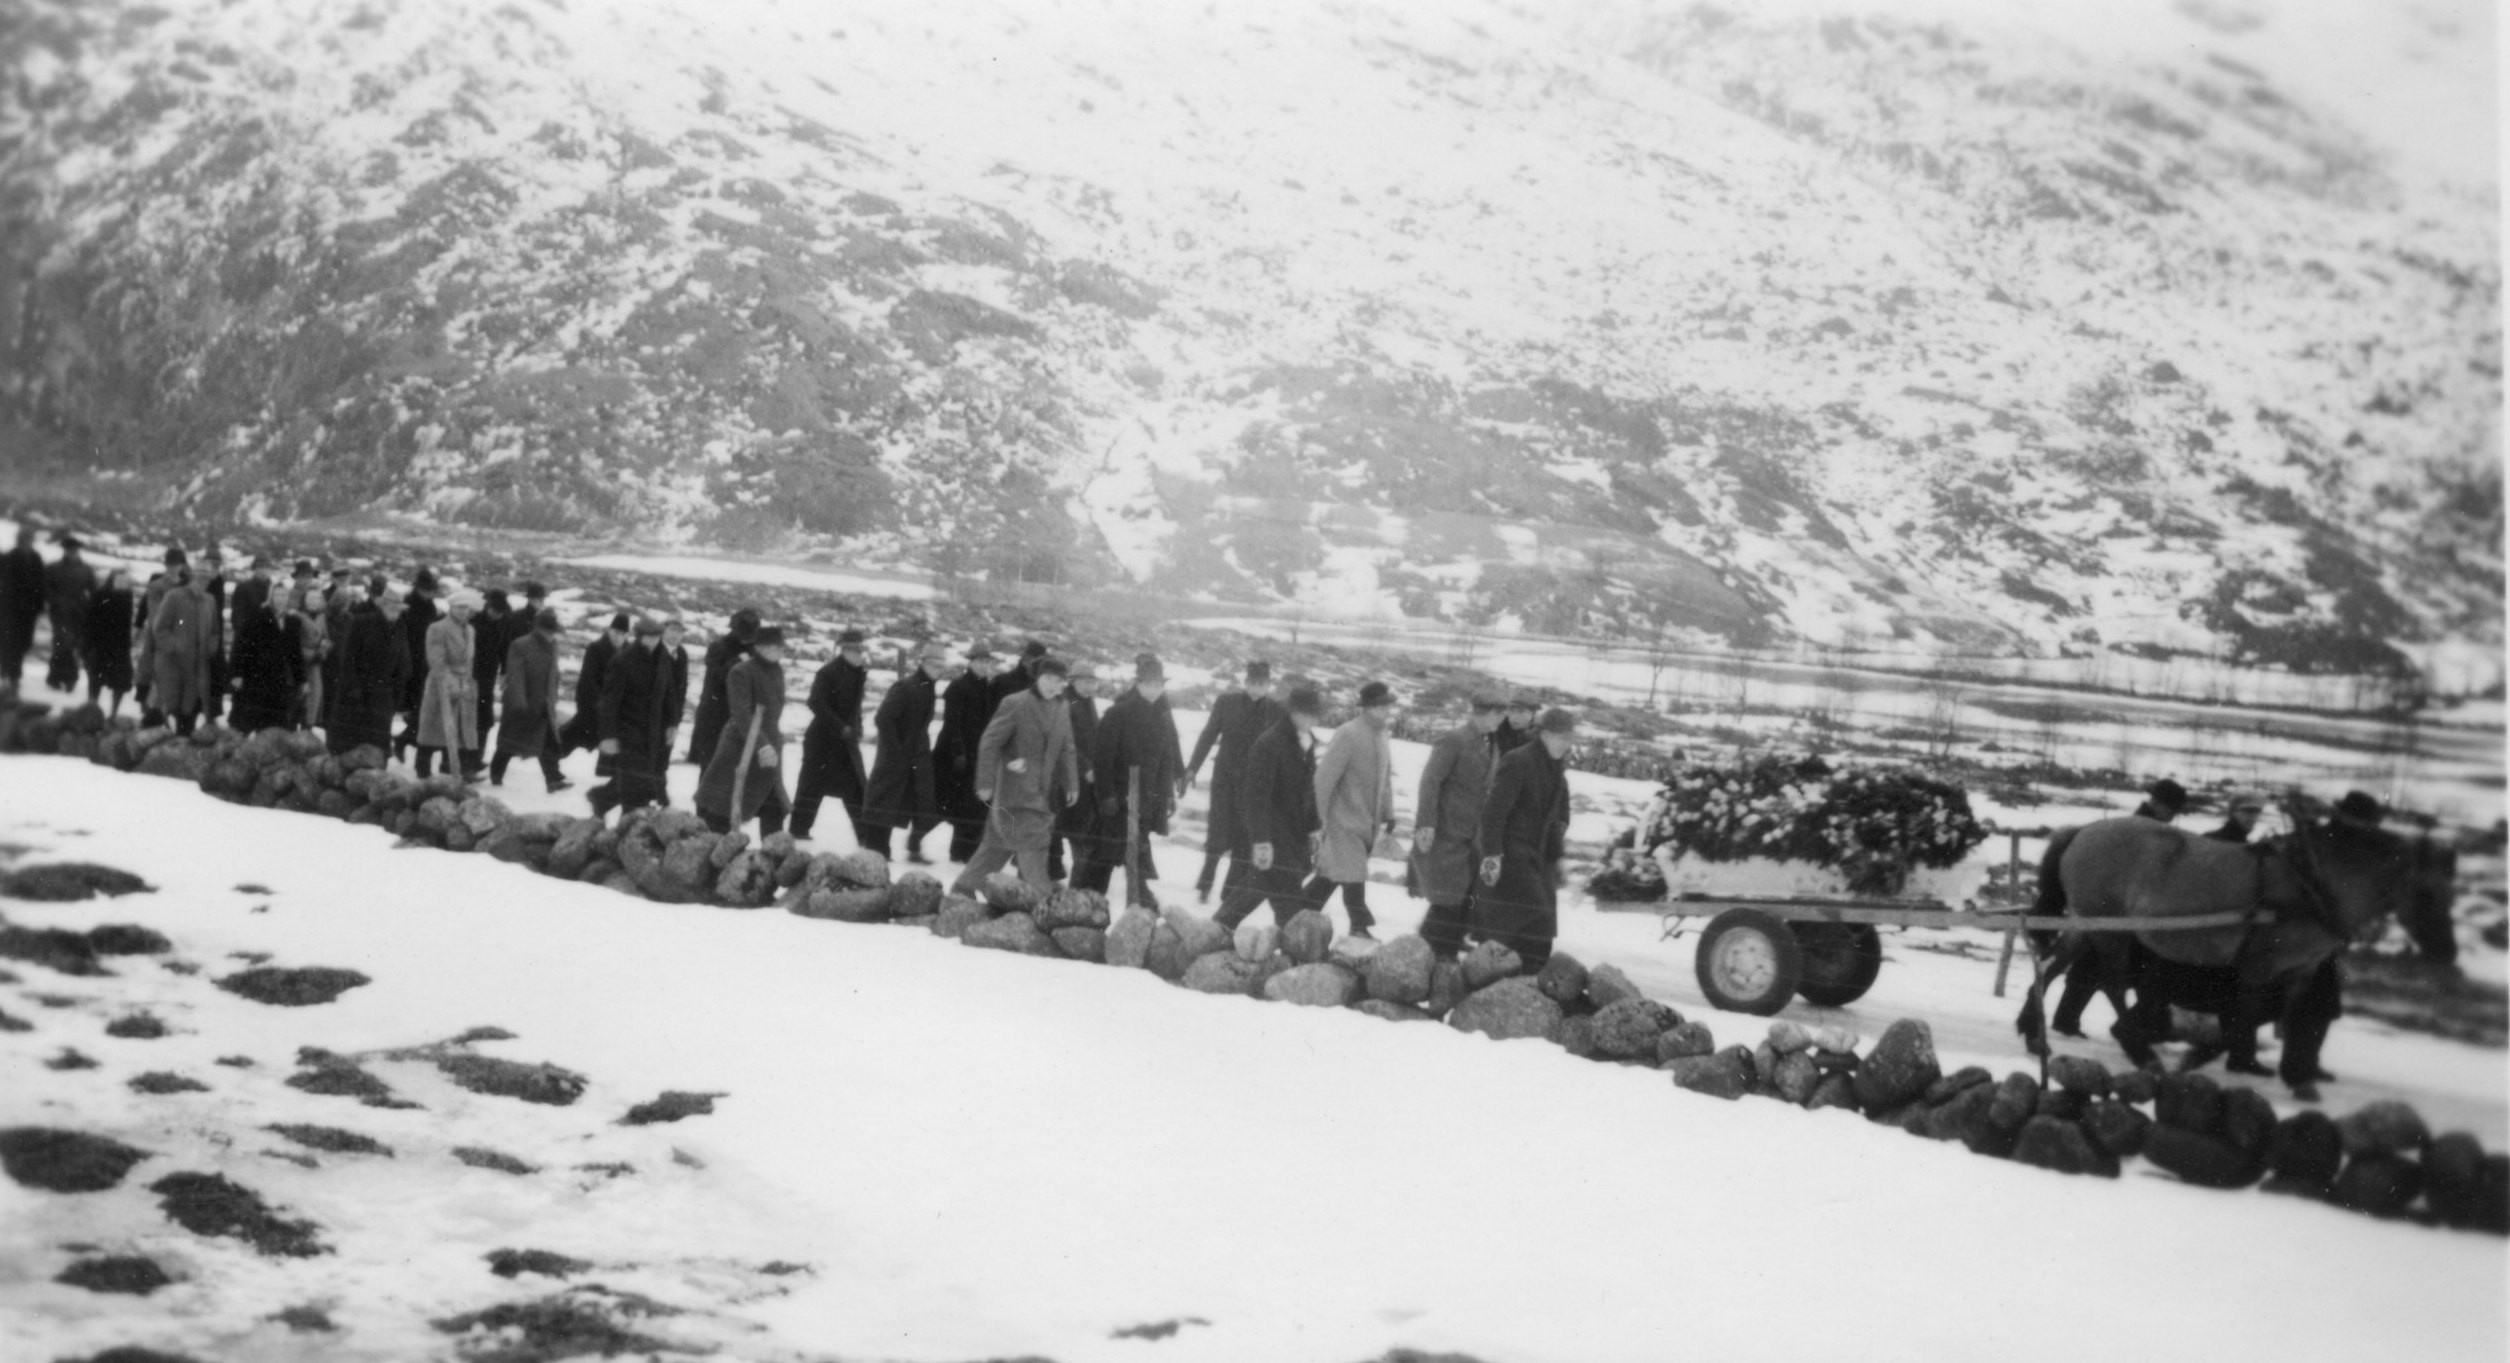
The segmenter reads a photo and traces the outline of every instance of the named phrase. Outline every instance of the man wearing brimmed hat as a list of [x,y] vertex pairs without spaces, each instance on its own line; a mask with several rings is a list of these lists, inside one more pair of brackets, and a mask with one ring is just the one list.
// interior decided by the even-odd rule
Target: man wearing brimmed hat
[[810,717],[803,740],[800,769],[796,783],[790,830],[797,839],[811,839],[822,802],[833,794],[841,803],[859,844],[869,844],[862,817],[867,778],[861,752],[862,709],[868,683],[868,644],[862,629],[848,627],[839,635],[837,655],[816,671],[807,702]]
[[1060,660],[1042,655],[1027,661],[1030,688],[1003,699],[981,740],[978,761],[978,793],[991,809],[981,843],[952,887],[954,894],[977,895],[984,879],[1008,864],[1016,864],[1020,877],[1041,892],[1053,889],[1047,862],[1057,814],[1072,802],[1078,787],[1077,762],[1073,750],[1068,707],[1063,702],[1067,668]]
[[891,829],[907,828],[906,855],[909,862],[926,862],[920,843],[940,821],[930,729],[936,708],[938,683],[950,665],[949,648],[938,641],[925,642],[885,694],[874,719],[877,746],[857,838],[863,847],[889,857]]
[[600,752],[611,761],[612,780],[587,792],[595,817],[604,817],[612,807],[629,810],[666,801],[672,738],[682,719],[680,695],[675,691],[672,661],[661,646],[665,626],[659,618],[644,616],[634,621],[632,642],[609,662],[605,670],[599,712]]
[[1494,732],[1494,750],[1500,758],[1533,741],[1540,703],[1531,693],[1519,691],[1506,696],[1503,717]]
[[1243,878],[1233,877],[1214,919],[1234,931],[1259,905],[1269,901],[1277,923],[1285,925],[1298,913],[1312,906],[1301,884],[1312,867],[1321,832],[1316,796],[1317,747],[1313,731],[1324,715],[1324,700],[1315,687],[1291,686],[1284,702],[1284,716],[1259,737],[1247,755],[1241,801],[1250,872]]
[[479,593],[465,588],[448,598],[445,616],[430,626],[425,637],[427,673],[416,718],[417,774],[423,779],[429,774],[431,759],[436,753],[445,753],[447,769],[469,779],[478,773],[481,745],[477,724],[476,637],[472,624],[482,603]]
[[1368,864],[1379,836],[1393,832],[1397,822],[1393,803],[1392,762],[1389,732],[1397,703],[1393,692],[1381,681],[1369,681],[1358,692],[1356,716],[1338,728],[1318,761],[1314,779],[1322,832],[1314,876],[1302,894],[1320,909],[1338,886],[1354,938],[1372,938],[1373,916],[1366,902]]
[[[1035,675],[1035,663],[1050,655],[1050,647],[1043,639],[1030,638],[1020,646],[1016,661],[991,678],[990,682],[997,707],[1009,698],[1029,689]],[[1007,641],[1004,645],[1005,652],[1009,647]]]
[[1557,932],[1557,883],[1571,809],[1565,762],[1578,722],[1566,709],[1544,710],[1534,725],[1536,739],[1500,758],[1480,817],[1480,880],[1470,912],[1473,930],[1516,951],[1528,971],[1538,970],[1549,958]]
[[491,764],[491,783],[500,786],[512,758],[522,755],[539,763],[547,790],[553,794],[571,786],[559,769],[556,711],[559,621],[556,611],[543,607],[531,617],[531,630],[509,644],[502,674],[502,719],[497,731],[496,752]]
[[726,674],[726,718],[715,754],[706,766],[694,799],[695,810],[715,833],[728,833],[756,817],[762,838],[783,829],[790,804],[783,780],[781,714],[786,699],[781,663],[785,636],[779,626],[764,623],[751,634],[749,655]]
[[56,690],[73,691],[78,683],[88,614],[97,582],[95,570],[83,557],[77,536],[65,533],[58,536],[61,555],[44,569],[45,607],[52,625],[52,649],[46,682]]
[[947,860],[962,863],[972,857],[982,838],[989,811],[976,791],[976,759],[979,744],[1001,698],[991,686],[1000,660],[986,641],[979,639],[967,651],[967,670],[947,685],[940,698],[943,706],[942,731],[934,746],[937,797],[942,814],[953,825]]
[[692,739],[686,760],[693,764],[705,765],[716,750],[727,711],[725,685],[730,669],[748,652],[753,634],[761,626],[762,618],[756,608],[744,607],[734,610],[727,623],[727,632],[710,643],[705,651],[697,706],[692,725]]
[[1472,696],[1469,720],[1445,732],[1432,744],[1421,778],[1415,812],[1413,863],[1419,893],[1430,905],[1418,932],[1442,960],[1455,957],[1462,949],[1480,852],[1480,818],[1498,761],[1494,735],[1505,714],[1506,699],[1500,692],[1486,690]]
[[392,741],[393,723],[411,664],[406,639],[398,628],[405,604],[399,594],[388,589],[378,597],[355,604],[337,644],[335,683],[326,690],[326,739],[332,754],[345,754],[362,746],[388,752]]
[[1205,857],[1195,886],[1200,899],[1209,901],[1219,861],[1225,853],[1231,857],[1230,878],[1234,883],[1250,871],[1239,811],[1243,763],[1256,740],[1287,714],[1278,700],[1266,693],[1271,684],[1271,665],[1260,659],[1245,665],[1243,689],[1229,689],[1216,700],[1186,766],[1186,783],[1189,789],[1207,758],[1217,751],[1211,783]]
[[1070,847],[1069,869],[1074,884],[1081,884],[1081,871],[1103,860],[1093,834],[1097,800],[1091,763],[1099,715],[1096,697],[1099,686],[1098,669],[1085,659],[1070,663],[1064,700],[1072,733],[1072,745],[1076,763],[1077,792],[1071,804],[1058,814],[1048,857],[1048,877],[1059,883],[1067,878],[1066,845]]
[[[600,706],[609,666],[630,643],[633,619],[629,612],[617,611],[610,617],[603,632],[588,645],[579,665],[573,698],[574,712],[559,731],[558,755],[562,758],[575,750],[598,750],[601,738]],[[606,756],[597,761],[596,774],[607,775],[611,764]]]
[[[1095,831],[1102,849],[1128,868],[1128,903],[1156,910],[1158,905],[1148,886],[1159,876],[1150,845],[1151,834],[1167,834],[1169,817],[1183,785],[1183,762],[1178,732],[1165,694],[1166,676],[1160,658],[1146,651],[1135,658],[1134,682],[1106,711],[1099,724],[1090,761],[1096,784],[1098,815]],[[1081,887],[1104,892],[1112,882],[1113,865],[1093,864],[1082,877]]]
[[2134,816],[2171,824],[2187,807],[2189,796],[2185,788],[2175,780],[2163,778],[2154,782],[2147,788],[2146,798],[2133,812]]

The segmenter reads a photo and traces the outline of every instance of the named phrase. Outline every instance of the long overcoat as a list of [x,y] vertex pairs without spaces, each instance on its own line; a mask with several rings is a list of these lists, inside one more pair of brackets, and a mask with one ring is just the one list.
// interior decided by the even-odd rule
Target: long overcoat
[[497,750],[501,754],[535,758],[553,748],[557,726],[555,719],[558,657],[555,639],[534,629],[511,642],[504,665]]
[[448,615],[434,622],[424,634],[427,668],[417,720],[417,742],[423,746],[470,751],[480,747],[477,711],[478,687],[475,670],[476,637],[472,626]]
[[1370,854],[1380,827],[1394,817],[1391,750],[1386,732],[1357,717],[1339,727],[1316,765],[1314,786],[1324,834],[1316,859],[1317,873],[1337,883],[1365,882]]
[[[1032,689],[1004,698],[979,742],[977,789],[991,792],[989,829],[998,842],[1013,852],[1045,851],[1053,835],[1058,814],[1072,803],[1078,789],[1078,775],[1069,710],[1059,698],[1048,699]],[[1015,760],[1022,770],[1010,769]]]
[[430,630],[443,616],[430,593],[413,588],[405,596],[406,605],[399,626],[407,643],[411,661],[411,671],[405,683],[398,707],[401,712],[413,712],[425,702],[425,686],[429,676],[428,637]]
[[941,733],[933,748],[936,776],[936,793],[941,813],[955,823],[980,822],[987,816],[985,806],[977,796],[976,756],[984,733],[1000,700],[989,680],[969,671],[954,679],[941,694],[943,709]]
[[361,745],[389,749],[392,725],[411,665],[405,635],[373,603],[361,603],[352,609],[338,649],[338,679],[328,699],[327,738],[332,753],[345,753]]
[[692,723],[690,758],[695,761],[711,761],[728,714],[727,686],[730,669],[750,653],[750,645],[737,635],[727,632],[710,642],[703,655],[698,703]]
[[1242,790],[1246,834],[1251,856],[1254,845],[1269,843],[1272,849],[1272,872],[1305,874],[1312,866],[1310,836],[1321,828],[1315,797],[1316,757],[1312,743],[1298,733],[1295,723],[1285,716],[1258,739],[1248,755]]
[[46,609],[53,626],[55,651],[67,647],[77,653],[84,638],[90,601],[98,580],[94,568],[82,557],[66,549],[61,558],[46,566],[44,570]]
[[869,671],[838,655],[817,671],[806,703],[811,716],[803,739],[801,769],[796,785],[803,791],[813,791],[850,803],[859,802],[866,792],[867,780],[861,752],[861,713]]
[[930,730],[936,704],[935,681],[919,667],[910,669],[887,691],[875,715],[876,753],[865,800],[864,819],[869,824],[894,828],[939,818]]
[[1139,827],[1146,833],[1166,834],[1175,796],[1175,785],[1183,770],[1181,746],[1171,709],[1164,694],[1155,701],[1145,699],[1137,688],[1128,688],[1103,712],[1096,732],[1091,762],[1102,823],[1099,834],[1122,840],[1126,824],[1125,807],[1132,771],[1139,769]]
[[32,645],[37,621],[42,617],[46,604],[45,564],[39,552],[30,546],[0,552],[0,654],[22,653]]
[[661,647],[632,643],[616,652],[604,668],[599,715],[599,742],[616,741],[619,750],[609,761],[621,801],[632,804],[665,797],[669,731],[681,722],[683,687],[675,691],[673,660]]
[[99,587],[92,596],[82,636],[86,662],[97,688],[119,692],[131,690],[134,677],[132,647],[136,604],[133,591],[127,586],[116,588]]
[[575,682],[573,714],[559,731],[562,749],[596,748],[601,739],[601,707],[609,665],[619,654],[621,647],[606,630],[588,645],[581,660]]
[[152,605],[146,628],[150,658],[151,705],[172,715],[200,710],[207,700],[212,682],[213,624],[209,598],[195,582],[170,586]]
[[273,612],[265,599],[264,604],[237,617],[232,662],[238,687],[229,717],[230,726],[243,733],[291,725],[293,705],[304,674],[304,657],[296,619]]
[[1198,771],[1216,748],[1210,785],[1208,847],[1243,856],[1246,845],[1241,808],[1244,763],[1254,743],[1271,726],[1287,716],[1287,710],[1268,696],[1244,692],[1227,692],[1216,701],[1186,766],[1188,771]]
[[1499,760],[1481,815],[1479,848],[1483,856],[1503,857],[1498,884],[1478,887],[1470,915],[1473,929],[1487,935],[1514,934],[1549,939],[1557,935],[1555,867],[1562,854],[1570,812],[1569,790],[1564,768],[1543,743],[1536,741],[1522,744]]
[[[786,697],[782,665],[753,652],[729,669],[724,685],[726,712],[715,750],[704,769],[694,801],[698,810],[738,825],[758,816],[772,795],[778,808],[791,808],[781,757],[784,739],[779,722]],[[776,766],[758,766],[758,753],[771,750],[779,753]]]
[[1099,712],[1096,699],[1068,690],[1064,694],[1077,774],[1076,794],[1071,804],[1060,813],[1056,822],[1056,832],[1070,839],[1085,840],[1093,836],[1096,820],[1096,786],[1092,762]]
[[1481,817],[1497,761],[1494,740],[1468,723],[1443,734],[1432,744],[1421,779],[1415,813],[1416,826],[1435,830],[1431,849],[1414,857],[1420,895],[1433,904],[1461,905],[1471,893],[1480,855],[1478,848]]

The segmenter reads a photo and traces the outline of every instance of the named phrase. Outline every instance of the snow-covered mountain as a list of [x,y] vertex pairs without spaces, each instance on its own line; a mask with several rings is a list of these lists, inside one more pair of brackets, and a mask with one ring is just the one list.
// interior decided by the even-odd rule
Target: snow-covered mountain
[[772,548],[817,540],[859,560],[1524,625],[2008,650],[2165,649],[2315,667],[2376,667],[2419,640],[2501,638],[2500,285],[2490,8],[2480,4],[1961,6],[1893,18],[1864,3],[954,0],[954,4],[608,0],[0,0],[0,402],[91,472],[93,493],[248,521],[404,509],[457,523]]

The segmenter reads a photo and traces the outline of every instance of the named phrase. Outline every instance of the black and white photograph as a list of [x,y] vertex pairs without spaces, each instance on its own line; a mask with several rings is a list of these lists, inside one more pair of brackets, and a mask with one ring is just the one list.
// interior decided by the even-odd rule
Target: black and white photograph
[[0,1363],[842,1363],[2497,1362],[2510,1352],[2510,748],[2505,747],[2501,20],[2493,0],[0,0]]

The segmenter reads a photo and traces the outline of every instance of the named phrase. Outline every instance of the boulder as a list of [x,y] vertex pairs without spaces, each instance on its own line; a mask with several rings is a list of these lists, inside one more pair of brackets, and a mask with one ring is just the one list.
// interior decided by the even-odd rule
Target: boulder
[[1748,1093],[1754,1083],[1750,1050],[1740,1046],[1733,1046],[1709,1055],[1679,1057],[1667,1063],[1675,1087],[1728,1100],[1736,1100]]
[[1183,937],[1173,925],[1163,919],[1157,925],[1150,939],[1144,962],[1145,967],[1160,978],[1173,982],[1180,980],[1184,971],[1195,958],[1186,952]]
[[1248,991],[1252,997],[1263,998],[1263,990],[1272,978],[1297,967],[1297,963],[1293,961],[1285,954],[1277,952],[1264,960],[1253,964],[1253,973],[1250,979]]
[[2278,1123],[2277,1115],[2271,1103],[2255,1089],[2236,1085],[2224,1089],[2219,1133],[2227,1142],[2249,1159],[2259,1161],[2265,1160]]
[[1052,929],[1049,934],[1059,952],[1070,959],[1096,964],[1105,964],[1107,932],[1097,927],[1073,926]]
[[1645,1060],[1652,1063],[1658,1059],[1658,1038],[1681,1020],[1671,1008],[1643,997],[1627,997],[1618,1000],[1593,1014],[1596,1052],[1608,1058]]
[[1858,1110],[1852,1078],[1847,1073],[1826,1071],[1805,1105],[1810,1111],[1828,1108],[1840,1108],[1852,1111]]
[[713,888],[714,897],[725,905],[738,908],[754,908],[766,906],[773,897],[775,888],[773,866],[760,854],[754,851],[743,851],[735,856],[721,871]]
[[1800,1106],[1807,1104],[1825,1075],[1806,1052],[1800,1050],[1777,1054],[1774,1069],[1768,1078],[1769,1086],[1781,1100]]
[[547,869],[550,875],[573,880],[592,860],[593,839],[603,829],[598,821],[587,819],[569,824],[557,837],[551,847]]
[[650,824],[657,837],[667,845],[683,838],[711,834],[701,817],[689,810],[677,809],[664,809],[651,813]]
[[510,863],[522,863],[528,860],[530,843],[512,828],[500,828],[481,841],[478,850],[497,860]]
[[313,800],[313,812],[330,819],[347,820],[359,809],[359,802],[345,791],[336,789],[324,789]]
[[2483,1176],[2483,1151],[2475,1136],[2462,1131],[2443,1134],[2432,1141],[2423,1161],[2424,1197],[2432,1213],[2448,1226],[2472,1226],[2480,1219],[2480,1198]]
[[1051,938],[1037,924],[1031,915],[1024,913],[1008,913],[966,926],[960,936],[961,943],[972,947],[1009,951],[1027,955],[1054,957],[1061,954]]
[[1393,1021],[1435,1021],[1419,1008],[1373,998],[1361,1000],[1353,1006],[1354,1010],[1376,1018]]
[[1891,1023],[1854,1073],[1861,1108],[1869,1112],[1892,1108],[1918,1099],[1941,1074],[1928,1025],[1921,1020],[1903,1019]]
[[1535,1037],[1547,1039],[1554,1036],[1564,1017],[1558,1004],[1540,991],[1532,981],[1519,978],[1502,979],[1471,994],[1457,1004],[1445,1021],[1460,1031],[1477,1032],[1496,1039]]
[[2059,1087],[2044,1089],[2039,1093],[2035,1115],[2049,1117],[2063,1121],[2079,1121],[2087,1110],[2091,1100],[2081,1093]]
[[1230,930],[1208,918],[1174,907],[1162,911],[1161,922],[1177,934],[1182,959],[1189,962],[1197,957],[1217,951],[1230,951],[1234,945]]
[[2383,1101],[2370,1104],[2336,1120],[2346,1153],[2356,1157],[2373,1154],[2419,1156],[2430,1141],[2429,1129],[2418,1112],[2403,1102]]
[[800,848],[795,848],[782,854],[776,864],[776,882],[779,888],[789,889],[804,881],[813,864],[812,854]]
[[2012,1157],[2016,1162],[2068,1174],[2116,1178],[2120,1172],[2118,1159],[2093,1141],[2079,1125],[2049,1117],[2034,1117],[2024,1124],[2013,1147]]
[[859,850],[829,858],[830,872],[838,882],[856,888],[876,888],[889,885],[892,880],[892,868],[887,859],[876,852]]
[[1419,1005],[1430,998],[1431,977],[1436,961],[1434,950],[1422,937],[1408,934],[1386,941],[1368,962],[1365,976],[1368,996],[1373,999],[1403,1005]]
[[1555,952],[1543,965],[1535,976],[1536,986],[1564,1010],[1582,1003],[1589,974],[1583,964],[1565,952]]
[[2108,1069],[2098,1062],[2084,1057],[2061,1055],[2051,1059],[2048,1064],[2049,1078],[2059,1087],[2087,1098],[2105,1098],[2111,1092],[2112,1080]]
[[1598,1058],[1595,1041],[1594,1021],[1592,1015],[1580,1013],[1565,1016],[1554,1037],[1555,1042],[1572,1056],[1584,1059]]
[[1331,922],[1323,914],[1311,909],[1295,914],[1281,930],[1281,949],[1294,963],[1303,965],[1324,962],[1330,950],[1333,934]]
[[492,796],[474,795],[460,806],[460,820],[476,837],[484,838],[502,827],[514,817],[512,810],[501,801]]
[[2141,1153],[2152,1119],[2133,1106],[2113,1099],[2097,1099],[2089,1104],[2081,1123],[2086,1132],[2097,1145],[2113,1157],[2123,1158]]
[[458,853],[468,853],[477,846],[477,838],[466,825],[457,821],[446,827],[442,836],[442,844],[445,850]]
[[2158,1122],[2147,1132],[2142,1157],[2192,1185],[2226,1189],[2245,1187],[2256,1181],[2263,1169],[2225,1141],[2181,1126]]
[[[1361,982],[1356,974],[1341,966],[1329,963],[1296,965],[1271,977],[1263,984],[1263,997],[1274,1001],[1321,1007],[1344,1007],[1360,996]],[[1238,959],[1232,953],[1205,953],[1218,956],[1233,963]]]
[[433,843],[442,843],[448,831],[458,823],[460,806],[450,797],[434,794],[416,806],[416,816],[407,835]]
[[1016,914],[1032,918],[1047,896],[1047,892],[1021,878],[1013,871],[985,877],[978,888],[987,905],[1000,914]]
[[572,878],[580,883],[600,885],[605,884],[614,876],[633,881],[616,862],[607,860],[595,860],[587,863],[582,872]]
[[1280,934],[1278,926],[1247,921],[1240,924],[1233,933],[1233,947],[1240,958],[1250,963],[1263,962],[1279,950]]
[[1939,1106],[1969,1087],[1995,1082],[1992,1072],[1981,1066],[1971,1065],[1939,1078],[1929,1085],[1921,1099],[1929,1106]]
[[2498,1235],[2510,1235],[2510,1154],[2496,1151],[2485,1154],[2479,1174],[2474,1201],[2474,1228]]
[[1147,955],[1159,923],[1157,916],[1144,908],[1128,908],[1109,929],[1106,944],[1106,964],[1126,968],[1144,968],[1147,963]]
[[1627,999],[1643,997],[1642,992],[1618,966],[1606,963],[1589,968],[1586,985],[1586,1003],[1589,1008],[1598,1012],[1614,1003]]
[[662,877],[672,891],[685,900],[703,899],[711,892],[715,877],[713,851],[717,841],[714,835],[702,831],[671,841],[661,861]]
[[1353,935],[1343,937],[1334,942],[1329,951],[1327,960],[1350,971],[1356,976],[1365,978],[1370,963],[1383,944],[1372,937],[1361,937]]
[[1772,1023],[1767,1032],[1766,1043],[1773,1052],[1780,1055],[1790,1054],[1811,1048],[1812,1039],[1808,1031],[1800,1024],[1790,1020],[1781,1019]]
[[1973,1152],[1999,1157],[2011,1155],[2023,1127],[2037,1115],[2040,1095],[2037,1080],[2015,1071],[1995,1086],[1985,1112],[1983,1125],[1963,1133],[1963,1141]]
[[2199,1134],[2212,1135],[2219,1127],[2222,1109],[2222,1098],[2219,1085],[2207,1075],[2173,1071],[2161,1076],[2156,1082],[2155,1117],[2159,1124]]
[[2330,1199],[2348,1209],[2379,1217],[2392,1217],[2402,1214],[2422,1192],[2424,1179],[2421,1164],[2396,1153],[2374,1150],[2353,1155],[2331,1187]]
[[1977,1152],[2001,1154],[2009,1152],[2013,1132],[1998,1133],[1993,1118],[2000,1085],[1972,1085],[1960,1091],[1942,1105],[1923,1110],[1922,1118],[1907,1128],[1918,1134],[1941,1140],[1957,1140]]
[[1477,944],[1460,957],[1467,992],[1477,991],[1495,982],[1518,975],[1522,970],[1522,960],[1514,951],[1498,943],[1485,941]]
[[785,830],[779,830],[760,838],[758,849],[764,857],[779,865],[788,857],[798,850],[798,844],[793,834]]
[[1460,965],[1453,961],[1440,961],[1433,968],[1431,976],[1430,995],[1424,1006],[1429,1013],[1442,1018],[1470,991]]
[[1048,894],[1031,913],[1040,926],[1051,932],[1061,928],[1106,929],[1112,923],[1112,914],[1104,896],[1093,891],[1065,887]]
[[896,917],[919,917],[938,913],[945,896],[944,888],[934,877],[920,872],[910,872],[898,878],[891,890],[890,904],[891,912]]
[[1660,1033],[1655,1044],[1655,1055],[1660,1066],[1669,1066],[1672,1061],[1712,1054],[1716,1049],[1713,1033],[1707,1025],[1694,1021],[1683,1021]]
[[2113,1092],[2119,1101],[2135,1104],[2147,1104],[2156,1101],[2161,1071],[2151,1068],[2137,1068],[2118,1072],[2113,1077]]
[[1258,969],[1256,964],[1231,953],[1209,953],[1189,963],[1177,982],[1183,987],[1197,993],[1244,996],[1250,992]]
[[[982,902],[961,896],[949,895],[941,902],[931,928],[936,935],[959,939],[968,928],[990,919],[992,913]],[[845,891],[839,889],[838,893],[872,894],[878,891],[861,890]]]
[[2335,1121],[2319,1110],[2305,1109],[2279,1121],[2267,1146],[2266,1163],[2279,1178],[2327,1189],[2341,1171],[2345,1144]]
[[188,744],[167,742],[148,749],[135,767],[139,774],[162,777],[197,783],[209,763],[200,750]]
[[717,872],[727,868],[735,858],[748,852],[751,840],[746,831],[736,829],[717,837],[709,855],[710,862]]

